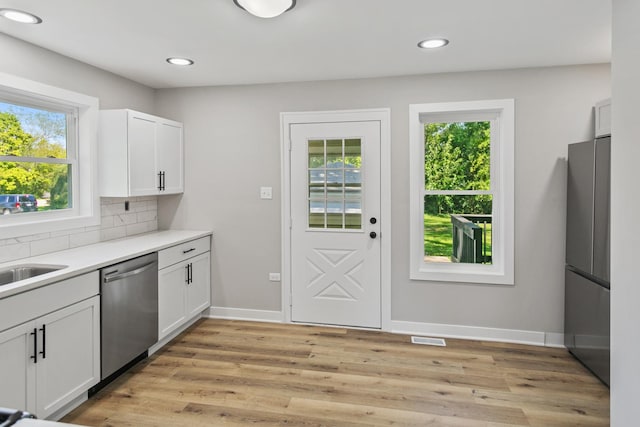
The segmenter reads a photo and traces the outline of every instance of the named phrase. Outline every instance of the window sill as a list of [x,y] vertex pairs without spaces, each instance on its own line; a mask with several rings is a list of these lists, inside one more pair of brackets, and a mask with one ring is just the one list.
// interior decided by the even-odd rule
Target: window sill
[[419,269],[412,269],[410,276],[411,280],[421,281],[444,282],[452,282],[469,284],[514,285],[514,276],[512,271],[507,271],[501,270],[494,266],[467,264],[433,263],[429,265],[422,264]]

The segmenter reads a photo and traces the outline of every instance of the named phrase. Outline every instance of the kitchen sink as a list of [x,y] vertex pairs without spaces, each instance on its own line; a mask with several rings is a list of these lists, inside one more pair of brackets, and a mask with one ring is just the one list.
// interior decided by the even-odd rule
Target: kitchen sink
[[0,286],[11,284],[21,280],[27,279],[44,274],[56,271],[68,267],[65,265],[31,264],[25,264],[23,265],[17,265],[6,269],[0,270]]

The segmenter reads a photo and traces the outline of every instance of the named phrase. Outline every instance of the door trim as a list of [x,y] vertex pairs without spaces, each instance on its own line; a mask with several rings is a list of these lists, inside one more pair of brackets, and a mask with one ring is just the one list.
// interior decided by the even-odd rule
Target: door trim
[[381,210],[380,214],[381,264],[381,330],[386,331],[391,331],[391,149],[390,116],[391,110],[386,107],[376,109],[348,110],[297,112],[284,112],[280,114],[281,134],[281,254],[281,282],[282,298],[281,307],[284,323],[291,323],[291,227],[291,190],[290,179],[291,175],[290,152],[291,141],[290,136],[290,126],[296,124],[373,121],[380,121],[380,154],[381,158],[380,191]]

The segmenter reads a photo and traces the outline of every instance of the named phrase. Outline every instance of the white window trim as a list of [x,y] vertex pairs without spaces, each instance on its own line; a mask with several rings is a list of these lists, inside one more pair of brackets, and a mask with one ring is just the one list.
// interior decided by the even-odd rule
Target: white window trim
[[[514,285],[514,109],[514,99],[509,99],[443,103],[410,104],[410,274],[410,279],[429,281]],[[491,140],[491,179],[494,192],[493,205],[494,224],[492,230],[492,265],[457,263],[428,263],[424,261],[424,175],[424,117],[436,118],[440,115],[450,117],[459,115],[461,121],[469,121],[476,115],[486,116],[486,113],[495,113],[499,117],[494,121],[497,125],[498,141]]]
[[0,93],[12,94],[21,98],[31,98],[38,101],[75,108],[78,112],[78,121],[76,143],[77,178],[73,184],[73,205],[71,209],[5,216],[0,223],[0,237],[10,238],[83,227],[100,225],[100,202],[97,188],[97,131],[99,102],[97,98],[63,89],[0,72]]

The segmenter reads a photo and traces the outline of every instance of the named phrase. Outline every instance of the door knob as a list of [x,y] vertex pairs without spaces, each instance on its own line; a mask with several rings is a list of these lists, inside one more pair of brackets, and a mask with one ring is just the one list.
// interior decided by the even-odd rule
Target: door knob
[[370,238],[375,239],[377,237],[377,233],[373,231],[369,233]]
[[373,218],[370,218],[370,222],[371,224],[375,224],[377,223],[377,219],[375,217],[371,217]]

